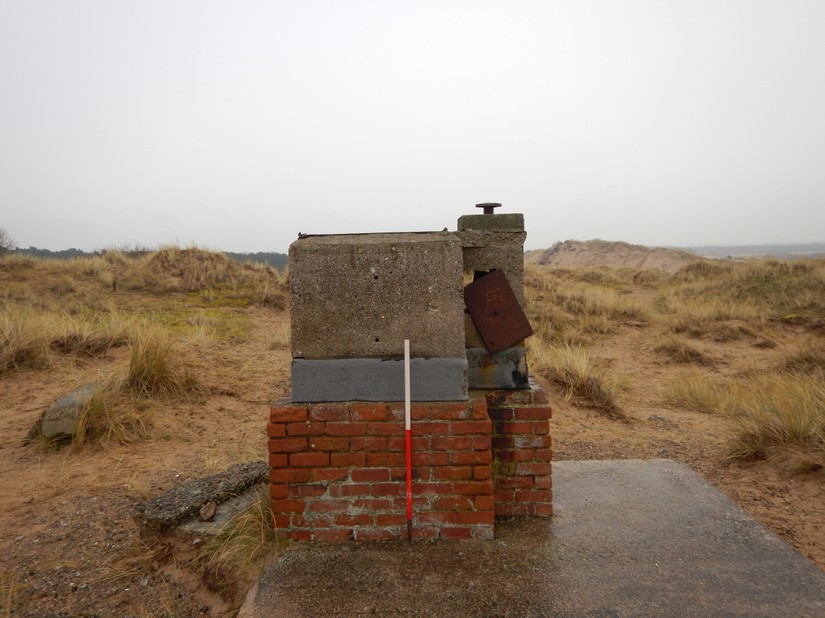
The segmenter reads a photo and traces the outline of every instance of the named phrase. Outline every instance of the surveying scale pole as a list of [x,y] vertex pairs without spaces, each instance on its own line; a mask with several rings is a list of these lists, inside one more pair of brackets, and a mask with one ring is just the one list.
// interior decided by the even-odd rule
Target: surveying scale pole
[[410,343],[408,339],[404,339],[404,376],[405,398],[405,436],[406,458],[406,509],[408,542],[412,541],[412,498],[411,475],[411,402],[410,379]]

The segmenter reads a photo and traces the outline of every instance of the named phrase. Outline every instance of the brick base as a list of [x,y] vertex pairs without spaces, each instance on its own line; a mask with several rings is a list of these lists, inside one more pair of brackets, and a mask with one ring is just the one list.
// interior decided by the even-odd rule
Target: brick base
[[549,426],[552,411],[548,404],[546,393],[538,388],[520,391],[488,391],[486,397],[489,415],[492,420],[493,428],[494,491],[496,516],[552,516],[552,478],[551,474],[552,444]]
[[[552,511],[549,421],[551,411],[543,391],[535,387],[524,391],[475,391],[468,402],[414,403],[411,407],[413,523],[413,539],[454,538],[493,538],[495,516],[549,516]],[[349,402],[294,404],[285,398],[271,406],[268,436],[272,507],[277,527],[294,539],[324,541],[369,541],[406,539],[404,403]]]

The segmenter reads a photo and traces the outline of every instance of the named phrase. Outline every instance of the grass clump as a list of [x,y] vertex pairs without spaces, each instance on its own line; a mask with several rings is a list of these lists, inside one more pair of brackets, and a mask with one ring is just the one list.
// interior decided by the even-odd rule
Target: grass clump
[[820,457],[825,456],[825,374],[821,370],[811,374],[774,374],[757,376],[732,388],[728,404],[727,417],[737,436],[730,455],[736,459],[760,459],[769,457],[773,452],[783,449],[801,450],[813,453]]
[[711,360],[704,354],[690,345],[683,339],[673,336],[663,338],[654,348],[654,351],[664,355],[674,362],[702,365],[711,364]]
[[42,367],[48,365],[50,323],[48,314],[41,311],[19,307],[11,307],[3,310],[0,316],[0,375],[18,368],[29,367]]
[[781,365],[782,369],[804,373],[808,373],[825,372],[825,346],[808,344],[785,358]]
[[240,601],[251,580],[255,579],[266,559],[271,556],[278,546],[278,534],[276,529],[268,492],[260,490],[258,497],[252,504],[228,522],[221,531],[206,544],[204,551],[197,559],[204,580],[214,589],[220,592],[223,597],[229,600],[234,596],[236,602]]
[[110,442],[129,443],[147,436],[152,398],[182,398],[187,399],[200,396],[203,391],[191,368],[179,353],[175,342],[168,332],[157,326],[149,326],[135,336],[131,344],[129,368],[125,378],[114,378],[97,390],[81,411],[76,424],[72,442],[76,445],[105,445]]
[[56,319],[56,331],[51,338],[49,346],[52,350],[65,354],[73,354],[81,356],[100,356],[112,348],[128,344],[134,326],[131,321],[116,310],[110,309],[102,312],[93,312],[88,315],[69,315],[63,314]]
[[4,309],[0,315],[0,375],[15,369],[29,367],[44,367],[49,365],[51,353],[70,354],[81,356],[100,356],[113,347],[124,345],[128,342],[132,327],[131,322],[116,311],[90,312],[73,315],[67,312],[50,308],[38,309],[30,306],[14,305]]
[[147,409],[145,404],[134,400],[124,391],[123,384],[117,381],[112,381],[97,390],[83,408],[78,418],[72,438],[72,443],[79,447],[85,445],[106,445],[111,442],[130,443],[146,436],[148,429]]
[[695,370],[682,372],[669,380],[664,385],[662,398],[665,405],[684,408],[700,412],[713,413],[723,410],[725,405],[726,391],[723,387],[700,371]]
[[674,313],[670,319],[670,327],[672,332],[696,338],[707,336],[718,341],[730,341],[746,336],[755,336],[755,333],[744,324],[763,324],[767,321],[765,313],[759,305],[745,303],[727,299],[704,299],[700,298],[690,299],[681,298],[679,293],[661,298],[658,306],[666,313]]
[[263,556],[276,538],[276,531],[268,492],[260,491],[258,497],[249,506],[227,523],[225,527],[212,540],[207,546],[205,567],[215,571],[246,566],[250,565]]
[[532,370],[562,387],[567,398],[577,398],[587,405],[599,411],[606,416],[615,420],[629,420],[628,416],[618,403],[617,399],[623,385],[618,380],[595,367],[587,353],[580,348],[567,345],[559,346],[545,346],[528,342],[528,347]]
[[125,387],[137,396],[186,397],[199,395],[201,389],[193,373],[187,365],[176,358],[174,341],[165,330],[155,327],[148,327],[132,342],[128,374]]

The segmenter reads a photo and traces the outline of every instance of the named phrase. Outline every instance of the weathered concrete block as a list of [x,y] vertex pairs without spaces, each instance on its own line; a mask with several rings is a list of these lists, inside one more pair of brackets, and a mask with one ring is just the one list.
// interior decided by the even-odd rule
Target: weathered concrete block
[[[471,274],[475,271],[503,270],[522,308],[524,307],[523,277],[524,267],[524,257],[523,244],[526,237],[526,232],[483,231],[459,230],[457,234],[463,243],[463,254],[464,272]],[[481,217],[489,217],[494,215],[481,215]]]
[[289,250],[293,358],[315,359],[352,358],[396,358],[403,353],[403,339],[411,339],[413,357],[434,358],[464,358],[464,322],[462,288],[462,241],[453,233],[412,233],[311,236],[293,242]]

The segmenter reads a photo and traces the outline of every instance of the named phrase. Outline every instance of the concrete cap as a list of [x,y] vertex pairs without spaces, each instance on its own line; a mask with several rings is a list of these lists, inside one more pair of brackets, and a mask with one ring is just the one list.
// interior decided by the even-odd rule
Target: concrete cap
[[520,213],[508,213],[506,214],[498,214],[464,215],[459,217],[457,227],[458,231],[472,230],[491,231],[524,231],[524,216]]

